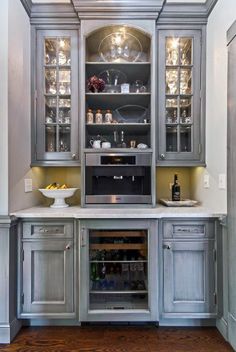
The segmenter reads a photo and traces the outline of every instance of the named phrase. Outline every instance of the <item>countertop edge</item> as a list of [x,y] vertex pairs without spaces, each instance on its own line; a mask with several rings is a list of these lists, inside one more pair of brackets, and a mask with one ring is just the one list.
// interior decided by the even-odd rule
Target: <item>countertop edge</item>
[[63,209],[54,209],[47,207],[39,207],[39,206],[12,212],[11,215],[20,218],[50,218],[73,219],[118,219],[122,217],[124,219],[137,219],[141,218],[148,219],[175,218],[189,217],[204,218],[217,218],[221,219],[225,217],[227,213],[221,212],[216,212],[210,209],[198,206],[194,207],[185,207],[177,208],[173,207],[158,206],[154,208],[92,208],[70,207]]

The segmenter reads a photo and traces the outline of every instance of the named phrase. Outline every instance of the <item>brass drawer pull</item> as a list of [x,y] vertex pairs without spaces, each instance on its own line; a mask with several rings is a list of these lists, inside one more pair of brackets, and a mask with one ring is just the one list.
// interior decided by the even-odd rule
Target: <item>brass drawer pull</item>
[[44,228],[40,228],[39,231],[39,232],[44,233],[48,233],[50,231]]

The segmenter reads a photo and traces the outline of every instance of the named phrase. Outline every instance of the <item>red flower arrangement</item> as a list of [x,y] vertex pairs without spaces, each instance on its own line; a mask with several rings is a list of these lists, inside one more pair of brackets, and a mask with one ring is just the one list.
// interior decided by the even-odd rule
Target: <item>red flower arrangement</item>
[[95,76],[90,77],[87,82],[87,86],[88,90],[92,92],[92,93],[101,92],[104,90],[105,86],[105,82],[100,78],[94,75]]

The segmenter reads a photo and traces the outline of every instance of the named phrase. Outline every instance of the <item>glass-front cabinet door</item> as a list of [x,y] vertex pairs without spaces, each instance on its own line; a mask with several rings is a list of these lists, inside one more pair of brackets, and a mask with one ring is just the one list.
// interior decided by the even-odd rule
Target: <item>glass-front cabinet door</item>
[[83,287],[83,292],[80,298],[81,307],[80,314],[83,321],[101,320],[109,321],[113,319],[126,321],[133,320],[157,320],[157,306],[157,262],[157,233],[155,221],[107,220],[81,222],[81,287]]
[[157,155],[159,164],[168,164],[172,165],[175,163],[179,165],[186,161],[186,164],[197,163],[202,160],[202,143],[201,139],[202,135],[201,96],[201,31],[197,30],[193,31],[187,30],[159,30],[159,87],[158,91],[159,99],[159,112],[158,151]]
[[36,118],[36,160],[49,161],[57,160],[66,161],[71,160],[78,161],[79,154],[78,151],[79,140],[78,129],[78,50],[77,38],[79,33],[75,30],[70,30],[58,31],[46,30],[37,32],[37,80],[36,99],[37,103]]

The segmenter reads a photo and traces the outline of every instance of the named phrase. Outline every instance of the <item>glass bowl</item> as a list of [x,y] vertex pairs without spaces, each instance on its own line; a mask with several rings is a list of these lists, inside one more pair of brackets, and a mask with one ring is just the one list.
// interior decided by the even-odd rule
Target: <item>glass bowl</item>
[[125,74],[122,71],[114,69],[108,69],[103,71],[97,76],[100,78],[105,82],[105,92],[111,93],[115,93],[120,92],[120,85],[126,82],[127,82],[127,78]]
[[117,121],[120,123],[144,123],[144,119],[147,119],[147,108],[144,107],[139,105],[123,105],[115,110]]
[[134,62],[138,60],[142,52],[142,46],[139,40],[133,35],[127,32],[118,32],[112,33],[103,38],[99,45],[98,51],[100,56],[104,62]]

